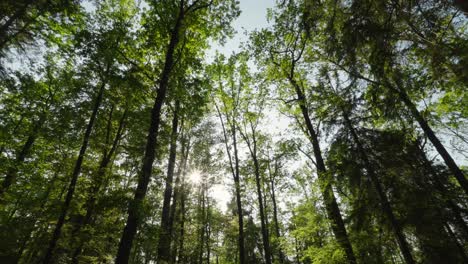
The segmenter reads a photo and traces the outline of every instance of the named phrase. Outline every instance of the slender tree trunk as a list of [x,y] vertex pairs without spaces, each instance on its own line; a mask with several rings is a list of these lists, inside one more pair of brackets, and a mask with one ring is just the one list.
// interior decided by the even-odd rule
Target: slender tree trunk
[[239,246],[239,256],[240,264],[245,264],[245,253],[244,238],[243,217],[241,197],[240,175],[239,174],[239,162],[237,144],[236,134],[235,129],[236,129],[234,124],[232,135],[233,139],[234,154],[235,162],[235,172],[234,179],[236,196],[237,212],[238,216],[239,232],[238,242]]
[[185,208],[186,196],[185,189],[183,186],[182,190],[181,201],[181,207],[180,209],[181,213],[180,228],[179,243],[178,262],[179,263],[184,263],[185,261],[184,243],[185,225],[185,220],[186,213]]
[[391,85],[392,84],[386,83],[389,88],[397,93],[402,101],[406,106],[419,124],[425,134],[429,139],[440,155],[457,180],[464,191],[468,196],[468,181],[463,173],[455,162],[451,155],[447,151],[425,119],[418,110],[414,103],[413,103],[404,89],[400,79],[396,79],[397,86],[396,88]]
[[391,224],[394,233],[397,239],[398,244],[401,252],[404,258],[406,263],[410,264],[414,264],[415,262],[412,256],[410,248],[403,233],[400,225],[394,214],[387,196],[374,169],[358,136],[345,110],[342,110],[344,119],[347,126],[357,146],[359,155],[360,155],[364,163],[364,165],[378,195],[384,212]]
[[266,222],[266,218],[265,214],[263,197],[260,177],[260,167],[256,153],[256,143],[254,137],[253,142],[253,148],[254,149],[250,148],[250,143],[248,143],[249,147],[251,150],[251,155],[253,160],[254,166],[255,181],[256,181],[257,196],[259,205],[259,211],[261,223],[261,227],[263,244],[265,259],[266,264],[271,264],[271,255],[269,241],[269,237]]
[[239,251],[239,260],[240,264],[245,264],[245,253],[244,238],[243,217],[241,197],[240,177],[239,164],[238,152],[237,145],[236,126],[234,120],[231,124],[231,136],[233,141],[234,155],[234,162],[228,145],[228,138],[227,133],[221,113],[218,106],[215,104],[222,127],[224,138],[226,151],[227,153],[231,171],[234,180],[236,200],[237,210],[239,229],[238,243]]
[[[97,199],[100,192],[102,188],[107,169],[116,151],[123,134],[125,125],[125,121],[127,114],[127,108],[123,114],[119,122],[118,128],[111,147],[109,151],[105,150],[104,151],[98,170],[93,187],[91,188],[90,195],[86,203],[86,213],[83,221],[80,221],[72,232],[72,236],[76,236],[80,231],[83,228],[91,224],[94,215],[96,204]],[[84,242],[80,236],[78,236],[78,246],[74,251],[72,255],[72,263],[74,264],[78,263],[78,257],[81,253],[85,240]],[[110,125],[108,128],[108,133],[110,133]]]
[[200,216],[200,225],[199,232],[200,234],[198,246],[198,264],[202,264],[203,262],[204,240],[205,242],[205,224],[206,226],[205,219],[205,194],[204,185],[203,183],[200,187],[201,191],[200,189],[201,194],[199,199],[199,203],[198,208],[199,206],[199,211],[201,211]]
[[115,264],[126,264],[128,263],[133,242],[141,217],[141,207],[147,191],[151,176],[152,168],[155,157],[155,149],[158,144],[157,140],[161,118],[161,109],[165,100],[166,94],[168,88],[169,80],[174,64],[174,53],[179,41],[179,37],[180,31],[184,17],[184,1],[181,0],[176,22],[171,34],[170,41],[168,46],[163,70],[161,76],[156,98],[151,114],[151,122],[148,134],[146,147],[141,171],[138,178],[138,182],[133,201],[129,204],[127,221],[119,245]]
[[207,194],[206,199],[206,240],[207,258],[207,264],[210,264],[211,246],[210,239],[211,241],[211,217],[210,208],[209,197]]
[[179,219],[181,214],[181,210],[180,206],[177,206],[182,195],[181,190],[182,186],[181,185],[181,178],[185,177],[189,152],[190,148],[190,144],[189,140],[186,141],[183,137],[181,141],[182,147],[181,154],[181,158],[179,166],[175,183],[175,187],[171,206],[170,213],[169,225],[171,238],[174,244],[171,250],[171,263],[176,263],[178,246],[177,246],[175,232],[174,223],[175,225],[175,219]]
[[252,137],[251,141],[247,136],[248,135],[241,132],[241,136],[245,139],[244,140],[247,144],[254,166],[254,171],[257,193],[257,197],[259,205],[259,211],[261,223],[262,238],[263,242],[263,247],[265,258],[266,264],[272,264],[268,229],[265,209],[262,191],[262,184],[260,172],[260,166],[257,155],[257,143],[255,134],[255,130],[253,125],[251,122],[250,126],[251,126]]
[[170,206],[173,187],[173,179],[176,159],[177,147],[178,127],[178,123],[179,101],[175,101],[175,109],[173,114],[171,138],[170,139],[170,151],[168,165],[167,175],[166,179],[162,212],[161,219],[161,224],[160,235],[158,243],[158,263],[162,264],[169,263],[171,259],[170,252],[171,239],[170,228],[171,225],[170,220]]
[[263,205],[264,211],[266,232],[266,235],[269,241],[268,242],[269,253],[271,260],[272,263],[275,263],[275,257],[272,251],[271,246],[271,239],[270,234],[271,236],[270,229],[270,221],[269,216],[268,199],[267,195],[268,191],[266,188],[265,183],[265,179],[263,175],[262,175],[261,179],[262,185],[262,190],[264,206]]
[[356,264],[356,258],[353,251],[336,199],[333,192],[332,186],[330,182],[322,155],[318,140],[318,137],[312,125],[306,104],[306,99],[301,88],[294,78],[289,77],[289,81],[295,90],[298,98],[300,107],[308,133],[309,139],[312,144],[316,165],[319,182],[323,185],[322,190],[322,194],[328,218],[331,222],[332,230],[340,246],[344,249],[348,263]]
[[77,159],[75,165],[67,191],[64,204],[62,206],[61,212],[59,218],[57,222],[51,239],[43,261],[44,264],[51,263],[53,259],[53,254],[58,240],[60,236],[62,227],[69,209],[74,193],[79,174],[80,174],[85,154],[88,146],[89,140],[97,115],[100,106],[102,101],[106,83],[103,81],[97,95],[93,108],[92,113],[85,132],[83,139],[82,145]]
[[0,188],[0,201],[2,200],[5,193],[10,187],[14,182],[17,176],[18,172],[18,166],[23,163],[26,158],[29,154],[35,142],[46,119],[46,112],[42,112],[39,118],[34,124],[31,130],[31,132],[26,141],[22,147],[20,152],[17,155],[13,165],[8,168],[5,178]]
[[[278,211],[276,198],[275,185],[273,176],[271,173],[271,169],[270,172],[270,178],[271,192],[271,196],[273,207],[273,219],[275,230],[275,234],[278,240],[281,236],[279,224],[278,217]],[[284,254],[280,246],[278,245],[279,262],[284,264],[285,258]],[[270,164],[268,164],[268,165],[270,169]],[[276,167],[275,169],[275,174],[276,172]]]

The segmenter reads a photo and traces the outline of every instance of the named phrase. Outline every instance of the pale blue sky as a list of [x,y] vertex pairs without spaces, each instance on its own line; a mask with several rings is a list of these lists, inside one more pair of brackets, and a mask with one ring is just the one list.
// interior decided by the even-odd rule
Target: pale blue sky
[[214,44],[212,48],[213,52],[217,50],[227,56],[233,53],[233,51],[239,51],[239,46],[243,41],[247,40],[247,36],[243,35],[245,31],[251,31],[255,29],[259,29],[267,26],[268,25],[266,17],[268,7],[269,8],[273,8],[275,4],[275,0],[239,0],[240,4],[241,14],[232,24],[234,28],[237,32],[233,38],[228,40],[224,46],[215,45]]
[[[222,46],[214,43],[208,54],[207,60],[210,61],[215,54],[216,50],[228,56],[235,52],[239,51],[240,44],[248,39],[248,36],[244,35],[245,31],[250,32],[256,29],[260,29],[268,26],[267,18],[266,17],[268,8],[273,8],[275,4],[275,0],[240,0],[241,15],[234,21],[232,25],[237,32],[232,39],[227,40],[226,44]],[[230,184],[232,184],[229,173],[228,175],[227,173],[221,183],[214,185],[210,192],[212,196],[217,202],[217,206],[223,211],[227,211],[227,204],[231,199]],[[279,117],[276,117],[275,125],[282,126],[284,130],[289,124]],[[193,172],[189,175],[189,179],[193,182],[198,182],[200,178],[200,174]],[[271,126],[272,131],[279,128]]]

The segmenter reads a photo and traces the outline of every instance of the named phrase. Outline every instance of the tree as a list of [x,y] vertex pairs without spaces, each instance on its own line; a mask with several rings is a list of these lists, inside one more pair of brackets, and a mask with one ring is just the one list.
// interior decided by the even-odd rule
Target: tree
[[[307,43],[306,32],[303,32],[296,18],[297,13],[301,8],[290,3],[286,5],[284,13],[279,15],[277,21],[275,33],[265,31],[253,36],[253,43],[261,53],[257,52],[260,59],[270,64],[270,68],[280,69],[280,76],[272,76],[280,82],[286,80],[292,88],[299,106],[305,126],[305,132],[309,141],[313,147],[313,153],[317,170],[318,176],[323,186],[323,190],[322,194],[327,209],[327,213],[332,225],[336,238],[346,253],[348,262],[355,263],[356,259],[353,252],[342,217],[341,213],[336,200],[324,161],[317,132],[313,125],[309,111],[307,99],[304,93],[306,82],[301,75],[303,73],[298,69],[298,65],[306,48]],[[284,36],[283,44],[272,44],[274,35],[279,36]],[[266,52],[258,47],[264,47],[266,43],[261,41],[262,38],[269,41]],[[295,26],[300,28],[288,28],[289,25]]]
[[[238,149],[238,140],[236,118],[238,114],[239,96],[234,83],[235,81],[230,73],[233,73],[233,66],[234,61],[230,61],[226,64],[224,64],[224,58],[219,56],[215,66],[215,71],[217,74],[217,80],[219,83],[221,107],[215,101],[215,105],[222,128],[225,147],[228,158],[229,168],[233,177],[236,201],[238,222],[238,243],[239,261],[241,264],[246,263],[244,227],[244,222],[241,195],[240,163]],[[228,76],[227,83],[228,87],[224,88],[224,77]],[[229,146],[230,140],[232,147]]]
[[[169,33],[169,40],[165,57],[163,69],[160,74],[157,93],[151,113],[151,120],[143,162],[138,184],[135,194],[134,199],[129,206],[127,223],[123,232],[116,260],[116,263],[127,263],[139,220],[139,212],[144,198],[145,198],[151,175],[152,167],[155,156],[155,147],[158,145],[157,140],[160,123],[161,110],[164,103],[169,84],[170,77],[175,63],[175,52],[178,47],[181,37],[185,38],[185,33],[189,28],[195,26],[189,22],[199,22],[197,16],[208,16],[205,10],[216,10],[217,5],[223,6],[219,3],[201,1],[188,2],[181,0],[175,5],[164,6],[165,3],[161,3],[162,6],[154,6],[155,10],[166,7],[172,16],[172,20],[167,26],[171,29]],[[217,28],[215,24],[223,21],[213,21],[213,25],[206,30],[223,30],[222,25]],[[227,20],[231,19],[233,15],[228,13]],[[226,2],[224,6],[230,6]],[[201,42],[207,40],[197,40]],[[213,15],[213,18],[218,16]]]
[[[0,263],[168,263],[172,264],[317,263],[464,263],[468,261],[468,243],[466,161],[468,150],[466,89],[468,53],[466,15],[460,1],[279,0],[266,14],[266,27],[245,31],[246,41],[242,42],[238,27],[251,12],[239,17],[243,1],[205,0],[150,1],[118,0],[92,1],[38,0],[7,0],[0,3],[0,199]],[[226,54],[237,41],[242,43],[230,54]]]

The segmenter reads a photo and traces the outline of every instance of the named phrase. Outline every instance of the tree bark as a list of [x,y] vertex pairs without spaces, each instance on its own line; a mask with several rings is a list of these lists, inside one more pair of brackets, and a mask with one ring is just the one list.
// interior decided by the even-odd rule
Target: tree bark
[[[182,193],[181,178],[185,177],[189,152],[190,148],[190,140],[185,140],[182,135],[181,144],[182,144],[181,148],[181,158],[175,182],[175,187],[171,206],[170,211],[170,220],[169,218],[170,227],[169,225],[171,240],[176,240],[174,224],[175,220],[180,218],[181,212],[181,206],[178,207],[177,204],[181,198]],[[177,255],[177,251],[178,249],[175,241],[171,251],[171,263],[176,263]]]
[[301,88],[291,74],[288,78],[296,93],[307,130],[309,138],[312,144],[316,165],[319,182],[324,185],[322,188],[322,193],[328,218],[331,222],[332,230],[339,244],[345,252],[346,256],[348,262],[354,264],[357,262],[342,218],[341,213],[335,198],[332,187],[330,182],[322,155],[318,140],[318,137],[313,127],[306,105],[306,99]]
[[421,128],[425,134],[429,139],[433,145],[455,177],[466,194],[468,195],[468,181],[465,176],[452,157],[445,148],[436,135],[425,119],[418,110],[414,103],[413,103],[404,89],[402,83],[401,79],[397,78],[395,80],[398,87],[394,87],[387,82],[387,86],[392,90],[396,92],[402,101],[419,124]]
[[67,191],[64,204],[62,206],[61,212],[59,218],[57,222],[51,239],[43,261],[44,264],[51,263],[56,244],[60,236],[62,227],[64,223],[67,214],[73,197],[78,177],[81,172],[82,165],[86,151],[88,146],[90,135],[92,131],[98,111],[102,101],[106,83],[103,81],[97,95],[93,108],[92,113],[85,132],[83,139],[82,145],[77,159],[75,165]]
[[364,166],[369,176],[380,199],[382,209],[390,222],[394,233],[397,239],[398,244],[406,263],[410,264],[414,264],[415,262],[412,256],[410,248],[403,233],[400,225],[394,214],[387,196],[373,167],[359,138],[347,114],[343,108],[342,110],[345,123],[349,130],[357,146],[359,155],[360,155],[364,163]]
[[450,226],[451,225],[445,224],[445,228],[448,234],[452,239],[458,250],[461,258],[463,259],[463,260],[465,264],[468,260],[468,256],[466,255],[464,246],[458,241],[457,237],[453,232]]
[[245,264],[245,251],[244,240],[243,217],[241,197],[240,175],[239,164],[238,151],[237,146],[236,129],[235,124],[232,129],[233,145],[234,149],[235,167],[235,175],[234,179],[235,185],[236,199],[239,229],[239,236],[238,240],[239,248],[239,255],[240,264]]
[[[281,236],[279,224],[278,217],[278,209],[276,199],[275,185],[273,176],[271,172],[270,164],[270,160],[268,165],[270,170],[269,174],[271,189],[271,196],[273,207],[273,219],[275,230],[275,234],[278,240]],[[285,260],[285,256],[279,244],[278,246],[279,262],[283,264]],[[274,173],[275,173],[276,175],[277,171],[276,165]]]
[[179,106],[179,101],[175,101],[175,109],[173,115],[172,126],[172,130],[170,140],[170,150],[165,188],[163,201],[163,205],[161,219],[161,229],[158,244],[158,263],[169,263],[171,259],[170,252],[171,238],[170,227],[171,225],[170,220],[170,208],[171,198],[173,191],[173,180],[175,165],[177,149],[178,125],[179,119],[178,115],[180,104]]
[[200,194],[198,208],[199,206],[200,220],[199,218],[200,224],[199,233],[198,254],[198,264],[202,264],[203,262],[203,257],[205,238],[205,224],[206,226],[205,219],[205,213],[206,215],[205,208],[205,188],[203,182],[200,187]]
[[236,199],[237,210],[239,230],[238,242],[239,252],[239,260],[240,264],[245,264],[245,253],[244,238],[243,217],[241,197],[240,179],[239,164],[238,151],[237,147],[236,126],[234,121],[230,123],[231,129],[231,136],[233,141],[234,155],[234,162],[228,145],[228,137],[227,133],[221,113],[217,105],[215,104],[221,124],[223,132],[226,150],[228,157],[230,167],[234,182]]
[[263,247],[265,259],[266,264],[270,264],[272,263],[271,259],[271,255],[269,239],[268,228],[266,222],[265,210],[264,205],[262,190],[262,186],[260,172],[260,166],[257,155],[257,144],[255,136],[255,132],[252,124],[251,123],[252,142],[247,138],[247,134],[243,134],[241,131],[241,135],[244,139],[247,144],[250,154],[254,164],[254,172],[257,192],[257,196],[259,207],[259,211],[261,223],[262,238],[263,242]]
[[181,215],[180,226],[179,243],[178,262],[179,263],[185,263],[184,241],[185,236],[184,238],[185,231],[184,226],[185,226],[186,214],[185,208],[186,196],[185,189],[183,184],[181,199],[181,205],[180,209]]
[[[119,122],[118,128],[110,149],[111,150],[104,150],[100,163],[96,177],[94,182],[94,186],[91,188],[90,195],[86,203],[86,213],[83,221],[79,222],[75,228],[72,232],[72,236],[76,236],[82,228],[87,226],[91,224],[94,214],[97,199],[103,185],[105,174],[106,176],[106,171],[116,151],[123,134],[125,125],[125,121],[127,114],[127,108],[123,114]],[[72,254],[72,258],[71,262],[74,264],[78,263],[78,257],[81,253],[84,243],[81,237],[78,236],[78,245]],[[108,128],[108,133],[110,133],[110,125]],[[111,120],[110,117],[109,124]]]
[[434,185],[438,191],[442,194],[444,199],[447,206],[452,212],[456,226],[460,229],[464,239],[468,242],[468,227],[464,219],[465,215],[456,202],[453,201],[450,196],[450,189],[446,188],[444,184],[440,179],[435,170],[431,164],[425,153],[421,147],[418,147],[419,155],[421,156],[422,164],[426,169],[431,176],[431,181],[432,179]]
[[211,213],[210,208],[209,197],[207,194],[206,199],[206,240],[207,258],[207,264],[210,264],[211,252]]
[[120,241],[115,264],[126,264],[128,263],[133,242],[141,217],[140,213],[142,204],[145,197],[151,176],[153,163],[155,158],[155,149],[158,143],[157,141],[161,117],[161,109],[165,100],[166,94],[168,87],[169,81],[174,64],[174,53],[179,41],[179,37],[180,31],[184,17],[184,0],[181,0],[175,25],[171,33],[170,41],[167,49],[164,66],[161,76],[156,98],[151,114],[151,122],[148,134],[142,169],[138,178],[138,183],[133,200],[129,205],[127,222]]

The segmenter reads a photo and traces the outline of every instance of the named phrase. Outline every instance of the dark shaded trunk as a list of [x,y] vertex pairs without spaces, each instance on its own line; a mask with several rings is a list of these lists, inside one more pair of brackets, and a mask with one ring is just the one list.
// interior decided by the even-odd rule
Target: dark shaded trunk
[[239,169],[239,162],[237,144],[236,134],[235,129],[235,125],[234,125],[232,134],[233,138],[234,153],[235,161],[235,173],[234,178],[236,197],[237,212],[238,216],[239,232],[238,242],[239,246],[239,256],[240,264],[245,264],[245,253],[244,238],[243,217],[241,197],[241,191]]
[[43,261],[44,264],[51,263],[56,244],[60,236],[62,227],[69,209],[74,193],[79,174],[80,174],[85,154],[88,146],[90,135],[96,119],[98,111],[102,101],[106,83],[103,81],[97,95],[95,101],[90,119],[87,125],[82,144],[78,157],[76,161],[69,185],[67,191],[64,204],[62,206],[60,215],[56,225],[51,239]]
[[398,243],[401,252],[404,258],[406,263],[411,264],[415,263],[415,262],[412,256],[410,248],[403,233],[400,225],[394,214],[387,196],[375,171],[357,134],[346,112],[343,109],[343,115],[345,123],[349,130],[357,146],[358,152],[362,159],[364,163],[364,168],[366,169],[367,173],[370,178],[379,197],[382,206],[382,210],[389,220]]
[[[123,114],[119,122],[118,128],[112,143],[110,150],[105,149],[95,178],[93,186],[90,191],[90,196],[86,203],[86,213],[84,219],[77,224],[72,232],[73,237],[77,236],[81,229],[91,224],[94,216],[96,204],[97,200],[102,188],[107,169],[116,151],[123,134],[125,125],[125,121],[127,114],[127,108]],[[78,235],[78,245],[74,251],[72,255],[72,263],[78,263],[78,257],[81,253],[85,241]],[[110,124],[107,129],[109,135],[111,128]],[[111,122],[111,116],[109,119],[109,125]]]
[[201,194],[199,200],[199,205],[198,205],[200,212],[201,210],[200,217],[202,219],[198,220],[200,221],[199,235],[200,234],[198,246],[198,264],[202,264],[203,262],[203,255],[205,239],[205,225],[206,227],[205,216],[206,212],[205,211],[205,190],[203,184],[200,186],[201,190]]
[[313,148],[319,182],[323,183],[322,194],[328,218],[330,220],[333,233],[339,244],[345,252],[346,256],[348,262],[353,264],[357,262],[342,218],[341,213],[335,198],[330,180],[327,176],[327,173],[319,144],[317,135],[311,121],[306,104],[306,99],[299,84],[291,77],[289,77],[289,81],[295,90],[299,104],[304,120],[310,141],[311,141]]
[[35,142],[46,119],[46,112],[42,112],[38,120],[34,124],[31,130],[31,132],[26,141],[17,155],[13,165],[8,169],[3,182],[0,189],[0,199],[1,201],[5,193],[10,187],[14,182],[17,176],[18,172],[18,166],[23,163],[28,156]]
[[460,229],[464,239],[468,242],[468,227],[464,219],[466,215],[463,212],[457,204],[457,203],[452,200],[450,196],[450,191],[444,184],[431,164],[424,151],[420,146],[418,150],[422,160],[422,165],[426,168],[427,172],[431,175],[431,179],[437,191],[441,193],[445,202],[447,206],[451,211],[453,215],[455,225]]
[[171,136],[170,139],[170,145],[168,165],[166,181],[163,201],[163,205],[161,217],[161,226],[159,239],[158,244],[158,263],[168,263],[171,259],[170,253],[171,237],[170,228],[171,230],[170,215],[170,207],[171,199],[173,188],[173,178],[175,166],[177,149],[178,123],[179,101],[175,101],[175,109],[173,115]]
[[451,171],[466,194],[468,195],[468,181],[463,173],[455,162],[451,155],[447,151],[425,119],[418,110],[414,103],[413,103],[404,89],[400,79],[396,79],[397,88],[387,83],[388,87],[392,90],[396,92],[402,101],[406,106],[419,124],[424,133],[431,142],[436,149],[439,154],[442,158],[447,166]]
[[210,244],[211,236],[211,222],[210,224],[211,219],[210,206],[209,200],[209,196],[207,194],[206,201],[206,232],[205,230],[206,236],[206,241],[207,259],[207,264],[210,264],[211,250],[211,242]]
[[464,215],[462,211],[458,205],[456,203],[449,199],[447,199],[446,202],[448,207],[452,212],[454,219],[455,217],[454,222],[458,228],[462,230],[463,236],[463,237],[467,242],[468,240],[468,227],[464,219]]
[[174,65],[174,53],[179,41],[180,30],[184,16],[184,1],[182,0],[180,4],[179,11],[175,25],[171,33],[170,41],[167,49],[163,71],[162,71],[157,94],[151,114],[151,119],[143,161],[143,165],[140,173],[138,177],[138,182],[133,201],[129,205],[127,221],[122,234],[115,262],[117,264],[126,264],[128,263],[133,242],[141,217],[141,209],[143,201],[146,195],[147,189],[150,181],[153,163],[155,158],[155,150],[158,144],[157,140],[161,118],[161,110],[164,103],[171,73]]
[[451,225],[445,224],[445,228],[448,234],[452,239],[457,248],[460,255],[463,260],[464,263],[468,263],[468,256],[466,255],[464,246],[461,244],[452,230],[450,226]]
[[[278,210],[276,198],[275,185],[273,176],[271,172],[270,163],[268,164],[270,171],[269,175],[270,177],[271,193],[271,197],[273,208],[273,219],[275,230],[275,234],[278,240],[281,236],[278,218]],[[284,253],[279,245],[277,245],[278,254],[279,260],[280,263],[284,263],[285,259]],[[277,169],[275,165],[275,172],[273,173],[276,173]]]
[[269,253],[271,259],[271,263],[275,263],[275,260],[274,255],[271,248],[271,244],[270,235],[271,235],[270,230],[270,225],[268,212],[269,212],[268,204],[268,200],[267,195],[268,191],[265,186],[265,180],[263,175],[261,178],[262,185],[262,189],[264,206],[263,205],[264,211],[265,223],[266,231],[266,235],[268,239],[268,243]]
[[183,186],[182,190],[181,201],[180,211],[181,213],[180,226],[179,241],[178,258],[178,263],[185,263],[184,241],[185,226],[186,214],[185,208],[186,196],[185,189]]

